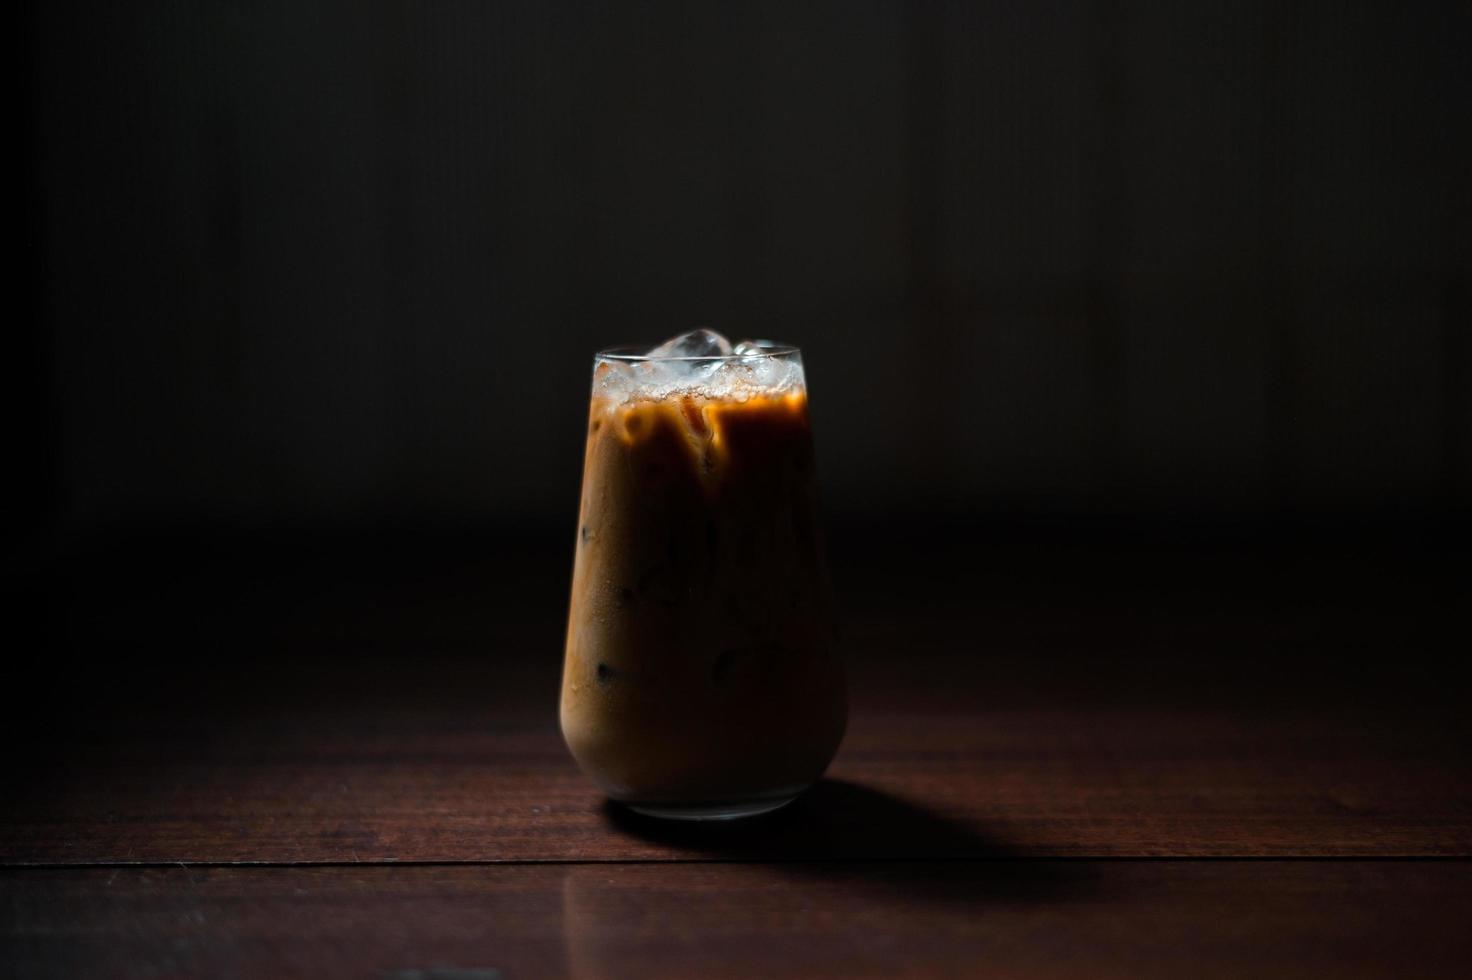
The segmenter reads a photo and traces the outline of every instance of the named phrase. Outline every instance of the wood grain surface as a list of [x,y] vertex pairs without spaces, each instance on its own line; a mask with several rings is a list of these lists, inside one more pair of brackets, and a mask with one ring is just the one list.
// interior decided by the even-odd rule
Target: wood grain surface
[[547,719],[444,718],[330,724],[302,717],[273,728],[215,732],[203,743],[184,734],[111,746],[74,765],[40,799],[13,802],[0,833],[0,859],[9,864],[264,862],[673,860],[692,857],[803,858],[1046,856],[1435,856],[1472,854],[1472,798],[1455,742],[1424,725],[1409,731],[1407,719],[1361,717],[1336,725],[1320,717],[1244,717],[1221,712],[1153,710],[1011,709],[980,715],[860,711],[827,781],[789,810],[733,836],[664,834],[609,807],[577,771]]
[[68,651],[83,664],[56,677],[58,712],[12,738],[12,792],[0,820],[0,864],[48,864],[413,861],[666,860],[705,857],[852,859],[997,856],[1461,856],[1472,854],[1472,733],[1455,671],[1467,639],[1458,580],[1432,565],[1220,553],[1034,553],[1013,548],[966,572],[958,560],[916,567],[900,560],[840,566],[852,695],[851,729],[825,783],[790,812],[737,839],[704,840],[641,829],[608,808],[572,765],[555,728],[566,569],[533,556],[518,561],[545,577],[496,577],[496,566],[332,561],[244,573],[230,561],[143,578],[96,567],[62,595]]
[[282,976],[369,976],[405,980],[481,980],[542,977],[754,977],[974,975],[1128,977],[1461,976],[1472,947],[1464,916],[1472,900],[1472,864],[1461,862],[981,862],[934,864],[864,863],[613,865],[97,870],[0,872],[0,946],[16,974],[29,977]]
[[503,560],[447,566],[302,561],[289,567],[179,561],[143,574],[93,561],[47,583],[36,603],[50,638],[5,723],[5,794],[0,818],[0,972],[29,976],[377,975],[402,980],[483,980],[541,976],[819,976],[969,974],[985,969],[1021,976],[1454,976],[1470,951],[1461,926],[1472,892],[1472,730],[1465,707],[1466,589],[1455,567],[1231,553],[1045,553],[1012,550],[975,570],[958,561],[840,566],[852,695],[851,730],[826,779],[788,810],[729,828],[680,828],[638,818],[605,803],[572,765],[555,727],[565,577],[507,576]]

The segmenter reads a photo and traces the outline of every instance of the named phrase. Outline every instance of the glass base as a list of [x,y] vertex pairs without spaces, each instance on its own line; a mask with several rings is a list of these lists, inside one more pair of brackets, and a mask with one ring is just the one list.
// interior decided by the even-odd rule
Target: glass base
[[676,804],[643,804],[623,803],[627,808],[640,814],[661,819],[681,821],[728,821],[757,816],[775,811],[793,802],[800,793],[794,793],[786,796],[749,801],[686,805]]

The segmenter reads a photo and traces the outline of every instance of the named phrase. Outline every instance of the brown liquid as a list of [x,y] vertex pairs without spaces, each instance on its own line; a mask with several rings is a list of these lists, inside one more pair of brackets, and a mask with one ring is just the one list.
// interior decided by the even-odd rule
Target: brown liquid
[[842,668],[833,645],[825,568],[814,520],[812,445],[804,392],[739,401],[684,397],[617,403],[595,397],[590,419],[561,704],[562,733],[579,765],[610,797],[627,802],[690,804],[794,795],[822,774],[842,738],[846,713]]

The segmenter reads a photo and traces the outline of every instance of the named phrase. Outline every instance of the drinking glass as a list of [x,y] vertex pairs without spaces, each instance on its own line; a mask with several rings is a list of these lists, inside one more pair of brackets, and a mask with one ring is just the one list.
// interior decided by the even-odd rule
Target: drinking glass
[[818,779],[836,752],[846,724],[845,682],[832,626],[829,582],[815,508],[813,449],[801,352],[797,348],[763,341],[743,354],[718,357],[658,357],[618,348],[595,356],[560,710],[562,733],[578,765],[608,797],[644,814],[688,820],[732,819],[767,812],[788,803]]

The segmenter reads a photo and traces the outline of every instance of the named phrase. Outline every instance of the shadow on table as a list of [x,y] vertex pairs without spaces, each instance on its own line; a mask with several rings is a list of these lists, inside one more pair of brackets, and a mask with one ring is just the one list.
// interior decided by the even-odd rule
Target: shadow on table
[[1086,897],[1095,890],[1096,877],[1088,865],[1062,860],[1027,858],[1001,836],[948,818],[884,792],[845,781],[824,779],[795,803],[772,814],[729,823],[677,823],[644,816],[612,803],[604,803],[604,816],[618,831],[707,860],[769,862],[788,875],[850,880],[860,886],[880,888],[912,899],[934,901],[1057,901]]

